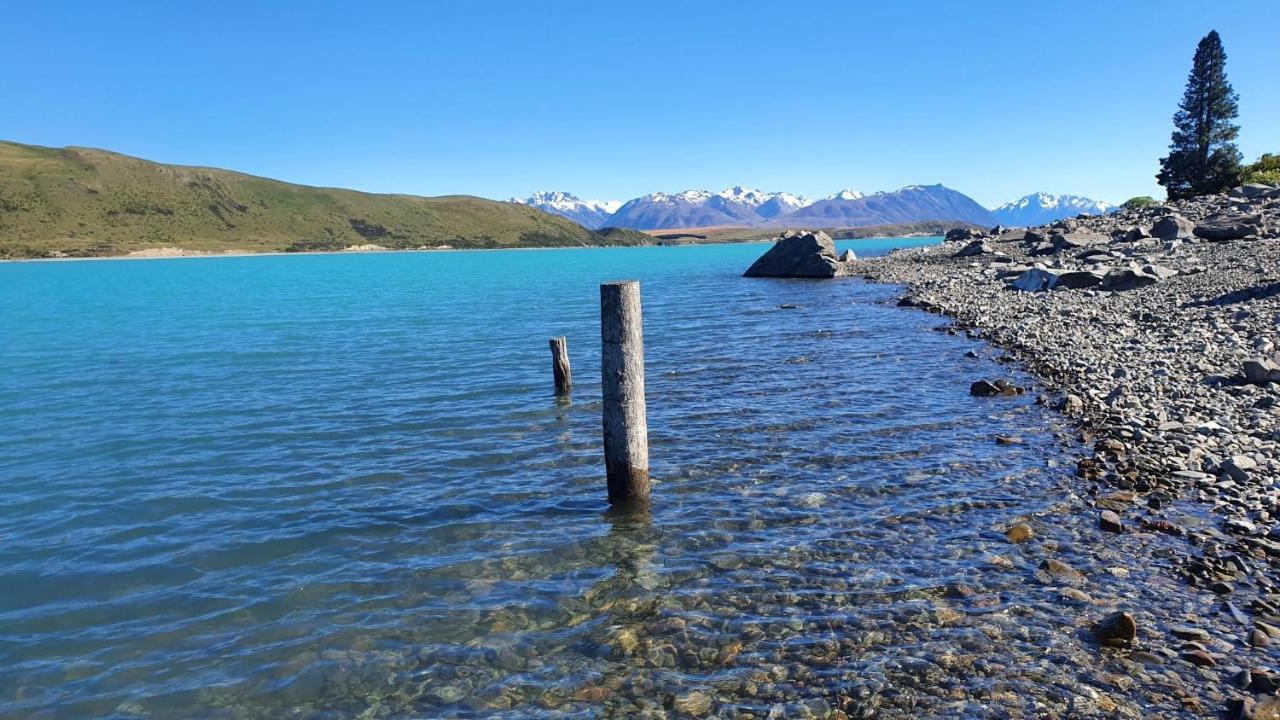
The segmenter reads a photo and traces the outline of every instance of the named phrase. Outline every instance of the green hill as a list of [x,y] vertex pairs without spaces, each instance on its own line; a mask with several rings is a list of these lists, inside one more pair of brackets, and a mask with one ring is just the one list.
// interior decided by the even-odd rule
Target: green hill
[[466,196],[425,197],[375,194],[292,184],[219,169],[165,165],[101,150],[82,148],[47,148],[0,141],[0,257],[107,256],[165,248],[202,252],[242,251],[247,252],[334,250],[367,244],[399,249],[444,246],[466,248],[629,245],[651,243],[653,238],[631,231],[594,232],[565,219],[526,206]]

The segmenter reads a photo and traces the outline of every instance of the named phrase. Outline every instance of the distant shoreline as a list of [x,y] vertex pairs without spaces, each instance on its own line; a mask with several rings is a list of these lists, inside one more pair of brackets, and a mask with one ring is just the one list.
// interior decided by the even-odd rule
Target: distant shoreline
[[[641,245],[610,245],[535,247],[520,246],[492,248],[466,248],[450,247],[416,248],[349,249],[326,251],[302,251],[296,252],[274,251],[255,252],[247,251],[230,251],[220,252],[187,250],[179,248],[164,248],[178,252],[160,254],[141,253],[119,255],[60,257],[0,258],[0,264],[53,263],[107,261],[140,261],[291,256],[379,255],[384,254],[414,254],[467,252],[520,251],[549,251],[571,249],[605,250],[631,248],[686,247],[739,244],[741,245],[773,243],[773,238],[753,239],[737,240],[715,240],[703,242],[669,243],[656,243]],[[902,239],[942,236],[925,233],[908,233],[899,235],[874,235],[859,237],[835,237],[836,240],[860,241],[867,240]]]

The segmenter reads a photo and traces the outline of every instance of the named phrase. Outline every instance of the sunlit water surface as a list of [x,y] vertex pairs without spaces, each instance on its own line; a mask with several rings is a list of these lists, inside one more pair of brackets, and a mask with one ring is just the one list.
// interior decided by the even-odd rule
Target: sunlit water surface
[[[1001,678],[981,660],[1051,643],[1022,618],[1006,638],[965,628],[965,618],[1009,609],[998,588],[1026,584],[1033,563],[989,564],[1009,519],[1043,509],[1065,473],[1045,467],[1054,454],[1047,417],[1028,397],[994,400],[968,397],[971,380],[1005,373],[990,360],[964,356],[976,343],[933,331],[940,318],[892,306],[895,290],[854,279],[816,282],[740,278],[763,245],[664,248],[420,253],[0,265],[0,713],[7,717],[370,717],[687,714],[823,715],[842,705],[851,715],[896,707],[911,717],[913,676],[928,677],[929,693],[981,699],[1000,691]],[[637,277],[643,290],[653,493],[649,515],[611,515],[604,500],[600,439],[598,283]],[[553,397],[547,338],[567,334],[577,384],[568,402]],[[941,589],[979,574],[997,590],[988,602],[944,602]],[[933,239],[841,242],[864,254]],[[996,445],[994,435],[1022,436],[1022,445]]]

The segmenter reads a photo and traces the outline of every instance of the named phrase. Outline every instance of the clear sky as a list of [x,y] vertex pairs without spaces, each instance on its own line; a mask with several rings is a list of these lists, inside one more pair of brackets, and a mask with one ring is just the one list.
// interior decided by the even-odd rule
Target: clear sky
[[0,138],[35,144],[96,146],[165,162],[223,167],[302,183],[429,195],[463,193],[503,199],[541,189],[563,189],[587,197],[622,200],[657,190],[720,189],[733,183],[822,197],[846,186],[868,191],[941,181],[990,206],[1033,191],[1082,194],[1116,203],[1136,194],[1160,194],[1153,180],[1199,37],[1217,28],[1228,52],[1228,74],[1240,96],[1241,149],[1249,161],[1263,152],[1280,152],[1280,1],[1150,2],[671,2],[332,2],[87,2],[16,0],[4,7],[0,39]]

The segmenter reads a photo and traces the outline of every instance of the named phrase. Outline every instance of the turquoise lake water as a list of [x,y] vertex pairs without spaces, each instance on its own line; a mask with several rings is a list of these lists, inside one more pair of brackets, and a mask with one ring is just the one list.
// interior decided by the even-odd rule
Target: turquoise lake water
[[[844,626],[911,612],[948,582],[967,578],[1007,518],[1042,507],[1049,421],[1029,397],[993,402],[966,395],[976,377],[1010,376],[964,338],[934,331],[943,319],[892,305],[896,290],[859,281],[746,280],[739,275],[766,247],[759,244],[660,248],[410,253],[0,264],[0,661],[0,717],[390,717],[638,714],[700,687],[720,710],[830,703],[835,684],[890,682],[905,640],[889,637],[833,668],[822,638]],[[653,492],[649,515],[608,513],[600,445],[598,284],[618,277],[640,279],[643,292]],[[566,334],[577,384],[567,403],[553,397],[547,338]],[[842,241],[863,255],[936,239]],[[776,698],[750,677],[782,666],[788,690]],[[1025,435],[1021,445],[996,446],[994,434]],[[992,582],[1025,583],[1023,570],[1012,569]]]

